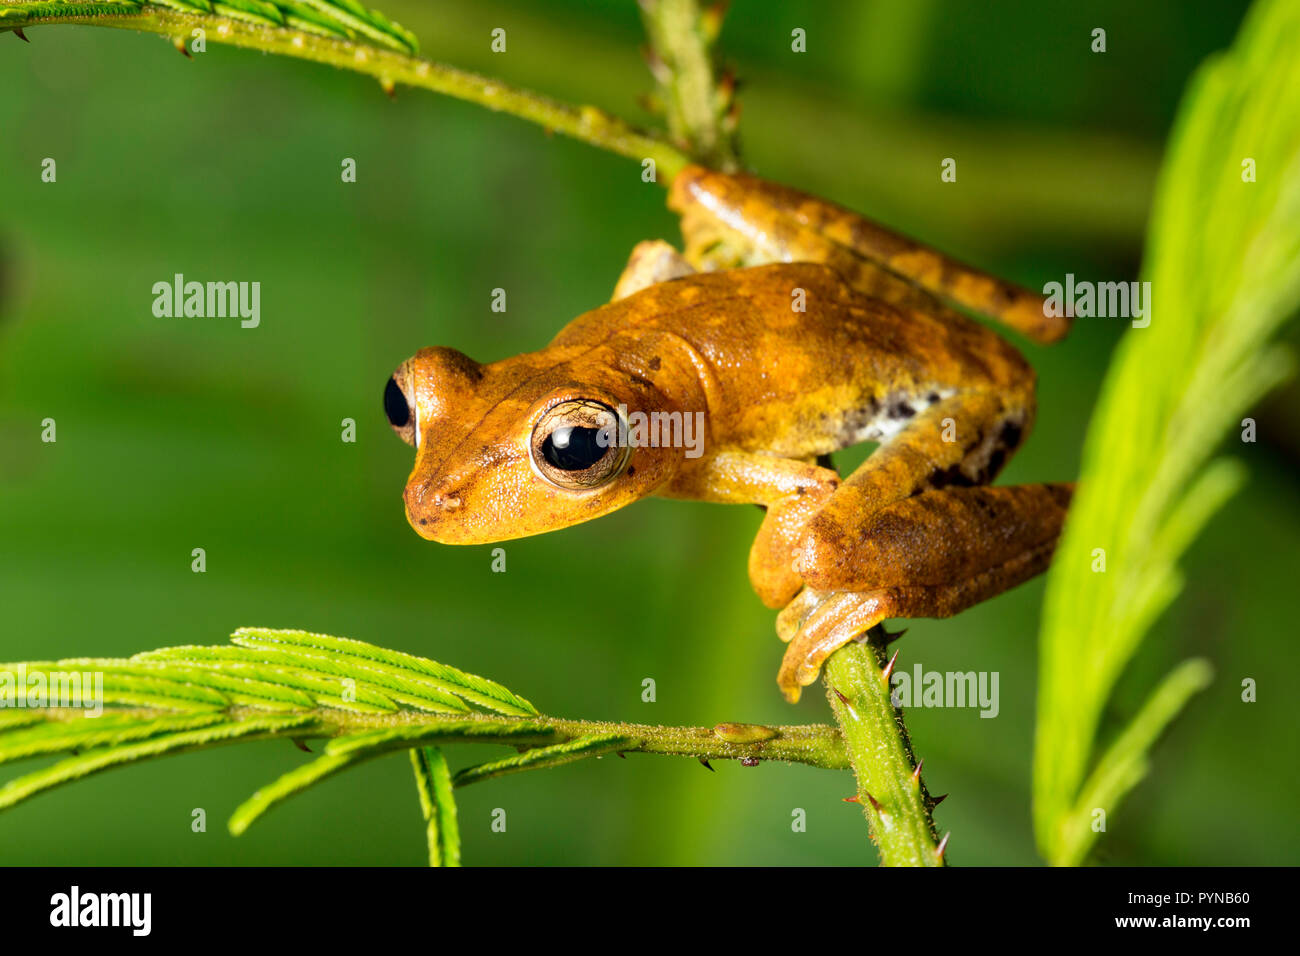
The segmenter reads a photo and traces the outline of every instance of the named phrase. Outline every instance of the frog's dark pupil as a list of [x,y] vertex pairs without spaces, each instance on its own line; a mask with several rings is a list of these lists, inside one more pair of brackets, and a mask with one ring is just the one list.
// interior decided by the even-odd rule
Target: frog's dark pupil
[[394,427],[402,428],[410,421],[410,410],[404,394],[394,378],[390,378],[384,391],[384,408],[388,419]]
[[591,467],[605,455],[608,449],[599,439],[601,429],[572,426],[559,426],[543,441],[542,450],[547,461],[555,467],[568,471],[580,471]]

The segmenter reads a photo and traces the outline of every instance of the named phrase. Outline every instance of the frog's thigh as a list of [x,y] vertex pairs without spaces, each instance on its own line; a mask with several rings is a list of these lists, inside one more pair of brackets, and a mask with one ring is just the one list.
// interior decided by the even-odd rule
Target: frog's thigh
[[611,301],[616,301],[650,286],[662,282],[692,274],[696,270],[669,244],[661,240],[648,240],[639,243],[634,247],[614,290]]
[[823,590],[825,581],[841,579],[851,571],[853,556],[866,534],[865,518],[891,503],[928,490],[955,485],[975,485],[990,482],[1023,439],[1033,414],[1029,397],[977,390],[952,396],[928,408],[871,455],[840,487],[808,524],[793,553],[793,566],[811,588]]
[[1040,574],[1048,566],[1074,487],[1067,484],[1040,484],[1009,487],[973,487],[931,491],[894,503],[868,516],[861,544],[845,564],[846,574],[821,576],[817,590],[806,589],[778,618],[778,632],[789,644],[777,679],[788,699],[797,700],[800,688],[814,682],[827,656],[887,617],[948,617]]
[[833,495],[840,482],[839,476],[832,470],[809,462],[741,451],[727,451],[719,453],[679,480],[665,493],[669,496],[728,503],[756,503],[766,507],[766,514],[750,552],[748,569],[751,582],[760,599],[769,607],[778,608],[787,605],[803,584],[792,567],[791,555],[810,518],[820,510]]

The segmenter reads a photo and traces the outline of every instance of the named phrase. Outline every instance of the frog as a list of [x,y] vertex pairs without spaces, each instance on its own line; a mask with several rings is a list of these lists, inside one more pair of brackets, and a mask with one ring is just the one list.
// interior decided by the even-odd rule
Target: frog
[[[682,250],[661,239],[636,244],[609,300],[572,320],[543,349],[484,364],[445,346],[425,347],[400,364],[383,389],[385,413],[392,429],[416,451],[403,494],[406,518],[420,537],[447,545],[487,544],[547,533],[600,517],[646,497],[757,505],[764,511],[748,557],[748,577],[761,602],[777,611],[776,632],[786,645],[776,679],[790,702],[817,679],[828,656],[890,619],[949,617],[1027,581],[1048,567],[1075,487],[1067,482],[995,486],[993,480],[1031,432],[1036,408],[1034,370],[1016,347],[965,309],[1046,345],[1065,336],[1071,319],[1044,308],[1044,297],[968,265],[832,202],[744,173],[687,165],[668,187],[668,207],[681,217]],[[832,466],[831,453],[872,441],[877,447],[845,477]],[[698,423],[698,442],[684,443],[679,423]],[[658,430],[629,427],[633,419],[660,423]]]

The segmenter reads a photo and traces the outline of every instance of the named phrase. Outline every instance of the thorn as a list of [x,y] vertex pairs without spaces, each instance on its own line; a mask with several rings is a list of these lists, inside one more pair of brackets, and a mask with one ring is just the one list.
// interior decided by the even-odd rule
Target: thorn
[[938,806],[941,803],[950,795],[946,793],[936,797],[931,797],[931,809]]
[[944,835],[936,851],[936,858],[942,863],[943,858],[950,835],[950,831]]
[[842,704],[849,705],[850,701],[845,695],[836,688],[832,686],[832,689]]
[[312,753],[310,748],[303,740],[296,738],[292,738],[292,742],[297,749],[307,753]]
[[919,782],[924,761],[924,757],[917,765],[912,775],[913,782]]
[[701,765],[705,768],[711,772],[716,772],[715,768],[712,767],[707,757],[699,757],[698,759]]
[[849,797],[842,798],[842,802],[849,803],[861,803],[860,797],[856,794]]
[[735,93],[737,84],[735,72],[729,66],[723,73],[718,82],[718,95],[722,103],[730,103]]
[[381,77],[379,82],[385,94],[392,100],[396,100],[395,85],[393,80],[387,77]]
[[909,629],[903,628],[897,632],[889,633],[882,625],[881,630],[881,636],[884,644],[889,644],[905,635]]
[[192,59],[192,56],[186,47],[184,38],[179,36],[171,37],[172,41],[172,44],[176,50],[188,59]]
[[16,37],[23,41],[30,43],[31,41],[26,36],[22,28],[16,28],[12,31]]
[[620,759],[627,759],[626,755],[623,751],[619,751],[618,750],[617,755]]
[[706,44],[712,44],[717,38],[721,30],[723,20],[726,14],[729,4],[729,0],[720,0],[701,12],[700,19],[700,29],[704,37]]
[[761,761],[756,757],[745,757],[740,759],[741,766],[751,767],[755,767],[759,765]]
[[663,115],[665,111],[662,100],[652,94],[641,94],[636,99],[638,106],[648,113],[658,116]]
[[889,815],[884,812],[881,804],[868,792],[864,791],[872,807],[877,813],[883,817]]
[[672,73],[656,51],[648,45],[641,47],[640,51],[644,61],[652,76],[658,83],[666,86],[672,82]]
[[740,102],[736,100],[723,118],[722,125],[725,131],[730,132],[734,131],[738,125],[741,111]]
[[887,685],[893,671],[899,651],[896,650],[893,656],[882,673],[882,679]]

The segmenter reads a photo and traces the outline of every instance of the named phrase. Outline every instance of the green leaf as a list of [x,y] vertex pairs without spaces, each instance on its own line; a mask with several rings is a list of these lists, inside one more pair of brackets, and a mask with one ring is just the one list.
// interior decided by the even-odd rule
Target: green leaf
[[[149,5],[160,6],[199,18],[207,16],[228,18],[258,25],[304,29],[319,35],[336,36],[364,44],[382,46],[402,53],[418,53],[418,41],[414,34],[381,13],[349,0],[149,0]],[[98,2],[78,2],[74,0],[38,0],[38,2],[0,4],[0,18],[24,19],[29,22],[47,18],[89,18],[98,15],[121,15],[142,10],[146,4],[132,0],[102,0]]]
[[228,822],[229,833],[239,837],[258,819],[270,809],[289,797],[302,792],[316,783],[374,755],[363,751],[348,754],[326,754],[283,775],[271,784],[260,789],[236,809]]
[[[528,769],[548,767],[623,749],[692,756],[788,760],[841,770],[847,765],[838,736],[828,727],[747,728],[747,733],[720,735],[712,728],[670,728],[585,723],[542,717],[531,703],[499,684],[436,662],[349,639],[297,631],[246,628],[236,632],[230,645],[169,647],[125,658],[76,658],[52,662],[23,662],[1,666],[0,697],[0,764],[67,753],[71,757],[0,786],[0,811],[64,783],[137,761],[243,740],[328,738],[323,754],[257,791],[235,811],[228,825],[236,836],[278,803],[362,761],[399,750],[412,752],[428,834],[431,862],[458,866],[460,855],[450,774],[438,748],[451,743],[495,743],[527,752],[462,772],[457,783]],[[47,707],[14,696],[34,674],[55,688],[54,677],[76,672],[91,695],[76,706],[47,696]]]
[[[1151,286],[1150,326],[1127,330],[1109,370],[1086,439],[1079,488],[1048,579],[1040,646],[1040,679],[1034,777],[1034,820],[1039,849],[1050,863],[1078,863],[1098,836],[1080,815],[1083,803],[1111,811],[1141,776],[1146,750],[1205,675],[1200,669],[1178,670],[1118,737],[1123,746],[1094,761],[1098,725],[1114,688],[1150,627],[1183,587],[1178,562],[1199,531],[1244,480],[1240,464],[1209,459],[1252,404],[1290,372],[1295,362],[1270,340],[1300,303],[1300,5],[1280,0],[1257,1],[1230,52],[1210,58],[1197,72],[1184,95],[1158,182],[1142,275]],[[1255,182],[1242,179],[1245,159],[1254,163]],[[1092,571],[1097,549],[1105,554],[1105,572]]]
[[533,748],[519,754],[467,768],[456,774],[454,784],[458,787],[503,775],[533,769],[556,767],[582,759],[635,748],[640,742],[635,738],[617,734],[599,734],[580,737],[558,744]]
[[[173,646],[125,658],[74,658],[50,662],[24,662],[0,666],[0,685],[9,696],[39,685],[48,706],[33,707],[25,697],[19,712],[0,711],[0,764],[56,754],[73,754],[55,765],[13,780],[0,789],[0,810],[66,782],[138,760],[241,739],[336,735],[320,759],[288,774],[256,794],[237,811],[230,826],[238,833],[277,802],[363,759],[430,741],[490,741],[519,745],[553,742],[563,738],[546,724],[515,717],[539,716],[531,704],[497,683],[427,660],[342,637],[247,627],[236,633],[230,646]],[[91,717],[86,708],[101,705],[104,713]],[[512,715],[485,719],[486,713]]]
[[[219,712],[208,712],[200,714],[158,717],[151,720],[141,720],[138,716],[127,714],[105,714],[98,717],[82,717],[64,721],[40,722],[21,730],[0,735],[0,764],[34,757],[102,747],[112,747],[186,730],[192,730],[226,722],[227,718]],[[38,722],[41,716],[33,715]]]
[[1168,675],[1127,728],[1104,753],[1083,789],[1063,835],[1064,848],[1056,862],[1061,865],[1079,865],[1090,847],[1094,810],[1117,806],[1123,798],[1148,772],[1147,753],[1163,731],[1181,711],[1190,697],[1208,687],[1213,679],[1212,667],[1203,659],[1192,659],[1184,662]]
[[433,661],[350,639],[293,630],[277,630],[262,628],[240,628],[231,638],[238,643],[270,643],[298,648],[300,656],[304,649],[319,650],[362,666],[370,666],[382,672],[398,674],[430,684],[486,709],[509,715],[530,716],[538,714],[537,709],[528,701],[494,682]]
[[111,768],[140,760],[260,735],[271,735],[315,723],[311,715],[293,716],[267,715],[248,720],[216,723],[198,729],[161,735],[144,741],[96,749],[11,781],[0,789],[0,810],[6,809],[42,792]]
[[148,662],[172,662],[263,682],[272,683],[304,692],[315,704],[362,713],[390,713],[398,710],[397,706],[389,697],[360,681],[356,676],[344,670],[325,671],[311,660],[297,660],[291,655],[274,655],[238,647],[175,647],[137,655],[137,660]]
[[426,822],[430,867],[444,866],[453,867],[461,866],[460,841],[456,808],[448,766],[441,750],[433,747],[422,747],[409,750],[423,816]]

